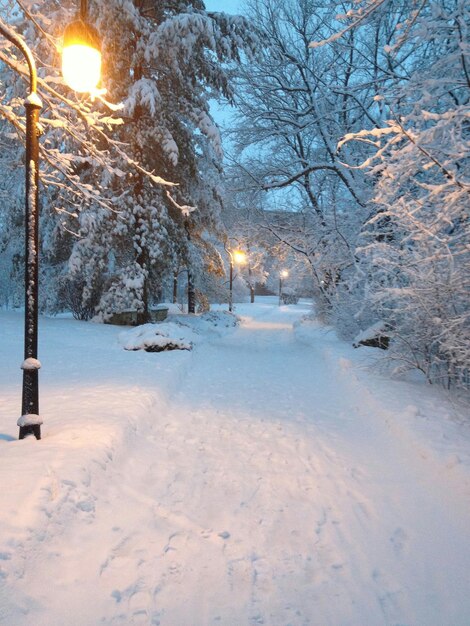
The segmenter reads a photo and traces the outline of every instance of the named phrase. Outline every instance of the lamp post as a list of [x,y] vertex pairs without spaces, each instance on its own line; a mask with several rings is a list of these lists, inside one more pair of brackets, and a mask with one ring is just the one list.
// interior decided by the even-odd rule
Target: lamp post
[[37,358],[38,332],[38,196],[39,170],[39,137],[38,124],[39,114],[42,104],[37,92],[37,75],[35,62],[30,49],[19,36],[0,20],[0,33],[20,50],[25,58],[29,72],[29,93],[24,102],[26,117],[25,192],[25,309],[24,350],[22,398],[22,414],[16,423],[19,427],[19,440],[31,434],[40,440],[42,420],[39,415],[38,371],[41,366]]
[[238,249],[232,250],[225,245],[225,249],[229,256],[229,312],[233,312],[233,273],[234,263],[241,265],[246,264],[246,253]]
[[[42,420],[39,414],[39,385],[38,374],[41,364],[37,357],[38,345],[38,318],[39,218],[39,130],[38,121],[42,103],[37,92],[37,73],[35,61],[31,51],[21,37],[0,19],[0,33],[21,51],[26,61],[29,72],[29,93],[24,102],[26,118],[25,185],[25,296],[24,359],[21,366],[23,373],[21,417],[16,421],[19,428],[19,440],[32,434],[37,440],[41,439],[41,430]],[[64,78],[71,87],[82,92],[94,90],[98,84],[101,65],[101,56],[98,36],[96,30],[86,23],[87,0],[81,0],[80,11],[80,18],[68,26],[64,34],[63,65]],[[74,65],[70,64],[75,58]],[[80,76],[80,82],[76,80]]]
[[279,279],[279,306],[281,306],[282,300],[282,284],[283,278],[287,278],[289,276],[289,272],[287,270],[283,270],[280,272]]

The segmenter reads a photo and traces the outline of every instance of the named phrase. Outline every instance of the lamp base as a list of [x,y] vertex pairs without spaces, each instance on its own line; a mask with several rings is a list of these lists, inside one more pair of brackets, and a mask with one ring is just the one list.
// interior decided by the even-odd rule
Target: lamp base
[[19,430],[19,439],[21,440],[30,435],[33,435],[37,440],[41,440],[41,427],[39,424],[22,426],[21,426]]

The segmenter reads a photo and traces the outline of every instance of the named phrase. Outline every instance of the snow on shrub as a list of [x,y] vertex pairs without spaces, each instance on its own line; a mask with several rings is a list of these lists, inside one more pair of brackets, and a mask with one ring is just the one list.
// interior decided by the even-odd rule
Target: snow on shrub
[[179,314],[171,316],[171,320],[163,323],[146,324],[121,332],[118,340],[125,350],[144,350],[148,352],[156,352],[174,350],[191,350],[194,344],[205,340],[208,334],[224,334],[238,325],[238,317],[225,311],[212,311],[201,315],[188,316]]
[[186,339],[184,330],[189,330],[177,324],[145,324],[124,332],[120,334],[119,340],[124,349],[133,351],[142,350],[149,352],[157,352],[175,350],[192,350],[192,343]]

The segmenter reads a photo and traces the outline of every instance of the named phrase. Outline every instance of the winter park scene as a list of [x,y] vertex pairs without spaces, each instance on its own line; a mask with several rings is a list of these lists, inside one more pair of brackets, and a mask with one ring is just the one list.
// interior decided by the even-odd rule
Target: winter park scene
[[0,626],[470,626],[470,5],[463,0],[0,0]]

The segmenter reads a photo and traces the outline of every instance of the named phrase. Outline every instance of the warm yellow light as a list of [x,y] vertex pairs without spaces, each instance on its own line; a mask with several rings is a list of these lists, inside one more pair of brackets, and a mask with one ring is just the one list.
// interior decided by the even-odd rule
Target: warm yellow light
[[80,93],[89,92],[94,92],[97,88],[101,74],[101,58],[100,43],[97,31],[89,24],[82,20],[78,20],[68,25],[64,32],[62,56],[62,71],[64,79],[68,86]]
[[282,270],[280,274],[282,278],[287,278],[289,276],[289,272],[286,270]]
[[237,250],[236,249],[233,253],[234,260],[236,264],[242,265],[246,263],[246,255],[243,251]]
[[62,62],[62,71],[64,79],[68,86],[80,93],[95,91],[100,80],[101,72],[101,53],[97,50],[85,45],[75,44],[63,49]]

